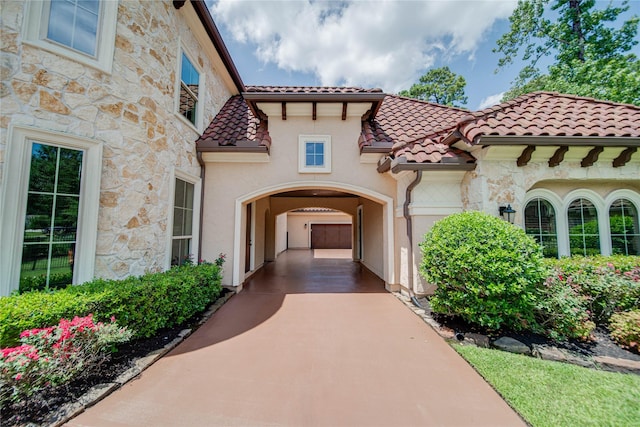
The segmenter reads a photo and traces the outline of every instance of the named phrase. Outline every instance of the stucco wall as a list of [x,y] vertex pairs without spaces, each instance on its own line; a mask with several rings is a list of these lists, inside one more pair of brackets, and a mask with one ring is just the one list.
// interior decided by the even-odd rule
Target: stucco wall
[[[21,34],[25,2],[9,1],[2,4],[2,70],[0,133],[0,169],[3,169],[8,130],[10,126],[19,124],[81,136],[103,143],[95,276],[115,278],[167,268],[174,170],[197,178],[200,174],[194,143],[199,133],[176,114],[176,81],[179,77],[178,63],[182,45],[195,58],[196,66],[204,70],[205,90],[200,95],[204,113],[203,123],[208,123],[231,95],[230,90],[215,73],[212,59],[200,44],[187,24],[185,14],[194,12],[188,2],[182,10],[176,11],[171,1],[140,1],[128,0],[119,2],[112,72],[107,73],[46,51],[23,42]],[[209,253],[209,259],[215,259],[216,251]],[[3,182],[3,186],[12,186],[12,182]]]
[[[361,189],[395,198],[395,181],[386,174],[379,174],[374,164],[360,164],[360,155],[357,142],[361,127],[360,117],[348,117],[344,121],[339,117],[318,117],[315,121],[310,117],[287,116],[287,121],[277,117],[269,117],[269,131],[272,141],[270,156],[267,163],[234,163],[215,162],[207,163],[205,183],[203,257],[209,257],[220,252],[234,254],[234,243],[238,236],[234,234],[238,216],[234,217],[231,213],[236,211],[236,200],[239,204],[271,194],[295,188],[303,188]],[[298,172],[298,135],[330,135],[332,139],[332,172],[327,174],[304,174]],[[330,207],[355,215],[356,199],[353,210],[318,204],[316,198],[306,207]],[[272,198],[271,211],[275,216],[281,212],[274,204],[281,198]],[[232,269],[225,268],[225,283],[232,283]],[[244,260],[238,258],[236,270],[242,270],[239,266]],[[217,185],[222,182],[232,182],[234,185]],[[381,272],[384,267],[380,264],[376,268]],[[235,253],[241,253],[237,247]]]
[[276,216],[276,222],[275,234],[276,242],[276,256],[287,249],[287,234],[288,230],[287,223],[288,218],[286,213],[284,213]]
[[382,231],[383,217],[383,212],[380,204],[365,199],[362,200],[363,218],[363,250],[361,262],[370,270],[379,276],[382,276],[382,269],[384,253],[384,244]]

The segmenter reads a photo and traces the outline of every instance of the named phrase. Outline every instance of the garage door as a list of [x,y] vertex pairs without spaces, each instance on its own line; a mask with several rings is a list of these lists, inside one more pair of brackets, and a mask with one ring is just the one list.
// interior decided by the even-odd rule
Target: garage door
[[311,249],[350,249],[352,246],[352,237],[351,224],[312,224],[311,229]]

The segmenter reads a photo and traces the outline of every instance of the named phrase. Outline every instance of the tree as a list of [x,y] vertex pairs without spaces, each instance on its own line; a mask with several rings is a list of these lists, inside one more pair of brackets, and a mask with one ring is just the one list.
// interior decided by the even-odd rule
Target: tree
[[399,95],[437,103],[442,105],[455,106],[457,102],[463,105],[468,101],[465,92],[466,81],[463,76],[458,75],[452,72],[447,66],[430,70],[419,79],[419,83],[413,84],[410,89],[401,91]]
[[[519,55],[527,64],[521,71],[503,100],[507,100],[522,94],[537,90],[555,91],[640,105],[640,62],[637,57],[629,52],[638,42],[637,37],[639,18],[635,15],[616,28],[612,24],[629,8],[626,0],[618,8],[610,4],[603,10],[595,10],[595,0],[520,0],[510,19],[510,31],[500,38],[494,51],[503,55],[498,61],[498,70],[512,64]],[[556,60],[542,73],[538,65],[543,58],[551,56]],[[559,14],[556,20],[552,20],[547,16],[553,13]]]

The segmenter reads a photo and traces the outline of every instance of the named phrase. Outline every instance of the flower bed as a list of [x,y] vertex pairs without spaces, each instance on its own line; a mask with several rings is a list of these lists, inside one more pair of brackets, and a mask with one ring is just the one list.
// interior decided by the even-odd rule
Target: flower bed
[[63,289],[54,291],[36,291],[0,298],[0,346],[6,347],[16,345],[19,341],[20,333],[25,330],[47,327],[56,324],[63,318],[83,317],[91,313],[96,320],[106,322],[113,316],[118,319],[119,324],[130,329],[136,337],[150,337],[158,330],[180,324],[203,310],[218,297],[221,291],[220,265],[206,263],[198,265],[185,265],[160,273],[154,273],[122,280],[96,280],[77,286],[69,286]]
[[48,387],[54,387],[70,381],[83,372],[95,369],[108,358],[109,353],[115,350],[115,345],[129,340],[133,334],[127,329],[118,325],[113,317],[109,323],[94,322],[91,314],[81,318],[76,316],[73,320],[61,319],[57,325],[44,328],[25,330],[20,335],[21,346],[0,349],[0,405],[24,399]]

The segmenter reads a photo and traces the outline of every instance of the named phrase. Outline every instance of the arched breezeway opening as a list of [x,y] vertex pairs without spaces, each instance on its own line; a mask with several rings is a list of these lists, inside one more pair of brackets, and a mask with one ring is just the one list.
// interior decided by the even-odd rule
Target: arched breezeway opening
[[282,222],[282,215],[295,210],[309,208],[322,208],[345,213],[351,217],[351,225],[352,259],[357,260],[388,284],[393,282],[394,273],[393,222],[393,198],[366,188],[343,183],[316,181],[286,183],[257,190],[239,197],[235,201],[234,250],[231,284],[241,289],[243,281],[266,262],[275,260],[282,246],[282,235],[278,227],[278,221]]

